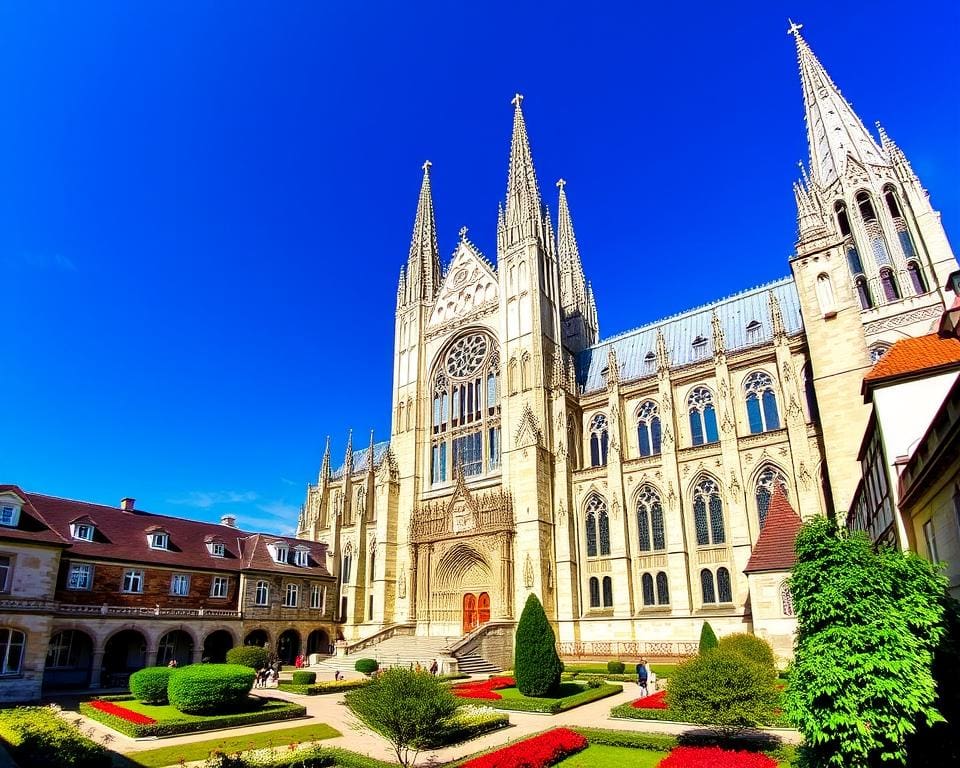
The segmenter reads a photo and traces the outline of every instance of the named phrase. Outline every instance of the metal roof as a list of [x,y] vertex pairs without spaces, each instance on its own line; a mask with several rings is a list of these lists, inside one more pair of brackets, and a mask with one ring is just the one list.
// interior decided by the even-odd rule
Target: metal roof
[[[600,342],[580,352],[576,359],[577,380],[582,392],[587,393],[604,389],[609,347],[615,349],[621,382],[636,379],[656,373],[655,353],[657,332],[662,330],[668,351],[671,369],[710,358],[713,352],[711,320],[716,312],[724,331],[726,352],[731,352],[768,343],[773,339],[769,307],[769,294],[773,293],[779,301],[785,329],[789,336],[803,331],[799,299],[793,277],[787,277],[644,326]],[[750,332],[746,328],[756,322],[760,324]],[[706,342],[694,345],[696,339]]]
[[[368,467],[368,455],[370,451],[369,447],[356,451],[353,455],[353,466],[352,473],[356,473],[367,471]],[[374,468],[379,467],[386,455],[389,445],[389,441],[384,441],[373,444],[373,464]],[[339,479],[343,477],[345,467],[342,463],[332,474],[332,479]]]

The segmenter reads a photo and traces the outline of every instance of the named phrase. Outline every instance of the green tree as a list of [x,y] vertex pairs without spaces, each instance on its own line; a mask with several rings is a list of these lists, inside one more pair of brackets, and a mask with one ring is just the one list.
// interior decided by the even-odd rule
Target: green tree
[[701,631],[699,645],[699,653],[703,654],[708,651],[715,649],[718,644],[717,638],[709,622],[704,622]]
[[847,534],[823,517],[806,522],[796,540],[797,561],[790,582],[798,626],[794,657],[786,698],[787,713],[806,738],[805,758],[810,766],[854,768],[907,763],[906,739],[920,724],[931,725],[943,719],[935,707],[935,683],[931,669],[934,653],[944,633],[944,579],[930,563],[914,555],[880,547],[876,552],[864,534]]
[[515,659],[514,670],[517,687],[521,693],[527,696],[540,697],[553,692],[559,685],[563,667],[556,650],[556,641],[554,632],[538,599],[534,594],[530,594],[526,602],[517,627],[515,639]]
[[420,748],[457,709],[458,702],[448,688],[428,672],[418,672],[395,666],[380,673],[367,685],[349,692],[346,697],[346,704],[363,723],[389,741],[401,765],[409,766],[415,763]]
[[775,668],[775,659],[773,651],[769,643],[761,637],[748,633],[734,633],[719,640],[716,648],[737,653],[754,662],[770,668]]
[[757,663],[733,650],[718,648],[711,652],[697,656],[679,665],[671,674],[667,691],[668,706],[678,720],[702,724],[725,738],[742,731],[771,723],[779,698],[773,666]]

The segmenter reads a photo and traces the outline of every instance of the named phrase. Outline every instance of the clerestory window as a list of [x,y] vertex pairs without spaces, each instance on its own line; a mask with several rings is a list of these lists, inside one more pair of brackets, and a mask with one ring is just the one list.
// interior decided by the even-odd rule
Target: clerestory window
[[592,494],[587,504],[585,519],[585,530],[587,554],[590,558],[598,555],[605,556],[610,554],[609,520],[606,505],[603,499],[596,494]]
[[639,544],[639,550],[643,552],[666,550],[665,540],[664,521],[661,499],[655,489],[648,485],[644,485],[637,496],[637,513]]
[[744,382],[744,388],[749,425],[752,435],[781,428],[772,378],[769,374],[763,371],[755,371],[747,376]]
[[697,387],[690,394],[688,398],[688,406],[692,445],[697,446],[718,441],[718,434],[716,416],[712,392],[705,387]]
[[712,477],[704,477],[694,486],[693,493],[694,519],[696,531],[697,545],[702,546],[721,544],[725,542],[725,530],[723,512],[723,505],[718,484]]
[[637,428],[639,453],[641,457],[661,454],[661,422],[657,403],[649,399],[640,405],[637,412]]

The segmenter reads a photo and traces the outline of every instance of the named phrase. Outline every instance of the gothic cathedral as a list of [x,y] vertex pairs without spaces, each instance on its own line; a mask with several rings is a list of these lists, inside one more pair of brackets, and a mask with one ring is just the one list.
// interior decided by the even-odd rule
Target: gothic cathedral
[[794,625],[785,568],[777,563],[774,528],[811,515],[846,510],[861,472],[857,457],[868,414],[859,393],[863,375],[895,339],[929,333],[944,307],[947,276],[958,267],[935,209],[901,149],[879,128],[879,144],[838,90],[794,24],[810,150],[809,169],[795,185],[799,234],[791,276],[601,341],[595,297],[586,278],[563,181],[559,181],[556,228],[542,199],[519,95],[515,97],[506,197],[498,213],[496,262],[489,260],[462,234],[445,271],[439,257],[428,161],[424,167],[410,250],[397,287],[391,440],[348,451],[341,467],[331,469],[329,442],[317,483],[309,486],[297,535],[329,544],[332,571],[340,578],[338,612],[344,639],[354,642],[402,627],[412,634],[455,638],[514,623],[529,593],[538,594],[563,646],[618,641],[680,654],[695,646],[705,619],[721,634],[748,630],[764,635],[782,656],[790,656]]

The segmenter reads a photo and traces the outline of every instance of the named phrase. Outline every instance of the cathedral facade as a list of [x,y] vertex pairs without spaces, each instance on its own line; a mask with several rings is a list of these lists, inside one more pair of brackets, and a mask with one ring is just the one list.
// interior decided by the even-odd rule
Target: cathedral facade
[[452,259],[443,270],[438,251],[429,162],[425,164],[408,261],[401,270],[397,293],[391,436],[355,452],[350,442],[343,465],[333,470],[328,446],[316,485],[309,485],[297,535],[326,543],[338,585],[338,615],[346,642],[386,635],[399,627],[411,633],[454,638],[515,622],[529,593],[538,594],[563,644],[635,643],[681,653],[694,647],[706,619],[721,634],[748,630],[767,636],[781,655],[789,655],[793,622],[784,568],[749,568],[773,501],[780,495],[801,517],[846,510],[861,472],[857,456],[867,417],[859,392],[864,373],[896,338],[927,333],[943,312],[946,277],[958,267],[939,220],[904,154],[881,128],[877,142],[847,103],[794,25],[810,151],[809,169],[795,185],[799,236],[788,277],[601,341],[596,302],[584,269],[563,180],[559,181],[556,226],[541,196],[519,95],[515,98],[506,198],[498,212],[496,261],[483,255],[463,231]]

